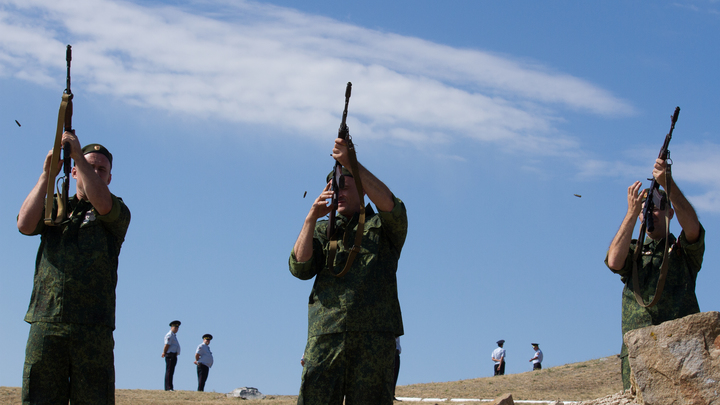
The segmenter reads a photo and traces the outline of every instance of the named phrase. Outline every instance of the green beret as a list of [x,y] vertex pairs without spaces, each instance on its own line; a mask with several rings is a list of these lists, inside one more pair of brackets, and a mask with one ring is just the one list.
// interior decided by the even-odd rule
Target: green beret
[[[349,177],[353,177],[350,171],[348,170],[343,166],[342,169],[342,175],[345,176]],[[326,180],[326,182],[330,182],[330,181],[334,174],[334,170],[333,170],[327,175]]]
[[88,144],[82,148],[83,155],[86,155],[90,153],[99,153],[105,155],[109,161],[112,167],[113,159],[112,154],[103,146],[99,144]]

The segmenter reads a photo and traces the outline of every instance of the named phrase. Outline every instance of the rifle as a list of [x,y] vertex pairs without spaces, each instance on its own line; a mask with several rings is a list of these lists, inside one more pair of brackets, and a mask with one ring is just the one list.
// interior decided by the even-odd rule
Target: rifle
[[[345,104],[341,123],[338,132],[338,137],[346,141],[348,148],[348,153],[352,172],[360,202],[360,209],[356,234],[354,244],[350,250],[347,261],[342,271],[338,274],[330,273],[337,277],[342,277],[348,272],[356,256],[360,250],[364,228],[365,220],[365,213],[364,194],[354,146],[346,122],[349,99],[351,95],[352,83],[348,81],[345,94]],[[327,237],[329,240],[329,245],[326,266],[331,271],[334,267],[334,263],[338,241],[336,237],[337,230],[335,224],[335,218],[338,207],[338,196],[339,190],[345,186],[344,176],[342,174],[342,166],[337,160],[334,166],[331,187],[333,194],[327,230]]]
[[[654,177],[649,179],[651,183],[643,210],[643,221],[644,221],[638,241],[644,241],[645,227],[649,233],[654,231],[654,220],[652,215],[655,205],[655,198],[661,201],[659,190],[659,183]],[[666,136],[662,147],[657,158],[665,160],[669,158],[670,151],[667,149],[671,140],[673,131],[679,115],[680,109],[677,106],[671,119],[671,126],[670,130]],[[664,205],[659,208],[664,209]],[[669,199],[669,191],[667,194]]]
[[[650,304],[645,304],[643,299],[639,293],[639,281],[637,268],[644,242],[646,232],[653,232],[655,228],[653,213],[655,206],[655,198],[659,201],[661,210],[665,210],[670,198],[670,183],[666,180],[666,192],[668,201],[665,203],[659,191],[659,183],[654,177],[649,179],[651,183],[647,193],[644,206],[642,211],[643,221],[640,228],[640,233],[636,243],[633,261],[633,269],[632,273],[633,281],[633,289],[636,300],[642,307],[647,308],[654,306],[659,299],[662,293],[668,269],[667,255],[668,257],[669,215],[666,209],[665,226],[666,230],[664,254],[655,294]],[[668,147],[671,140],[673,131],[681,109],[677,106],[671,118],[671,127],[659,152],[658,158],[668,161],[670,153]],[[667,163],[666,176],[671,172],[671,165]]]
[[[338,208],[338,192],[340,188],[344,188],[344,177],[342,174],[342,165],[337,161],[335,161],[331,183],[331,191],[333,192],[333,196],[331,200],[331,205],[332,209],[329,215],[329,225],[327,229],[327,238],[331,240],[336,232],[335,220],[336,212]],[[352,141],[349,132],[349,128],[346,123],[349,100],[351,95],[352,83],[348,81],[345,94],[345,103],[340,126],[338,130],[338,138],[347,140],[349,147],[352,147]]]
[[59,225],[66,221],[69,215],[68,210],[69,184],[70,182],[71,160],[70,156],[71,150],[70,144],[66,142],[62,145],[63,155],[63,176],[57,180],[58,200],[56,213],[53,208],[54,190],[56,184],[57,168],[59,163],[62,135],[64,131],[73,132],[72,125],[73,105],[72,100],[74,96],[71,90],[71,77],[70,73],[72,56],[72,50],[71,45],[67,45],[66,52],[67,71],[66,82],[66,88],[63,92],[62,99],[58,115],[58,120],[55,139],[51,161],[50,174],[48,178],[46,197],[45,216],[44,221],[46,225],[51,226]]

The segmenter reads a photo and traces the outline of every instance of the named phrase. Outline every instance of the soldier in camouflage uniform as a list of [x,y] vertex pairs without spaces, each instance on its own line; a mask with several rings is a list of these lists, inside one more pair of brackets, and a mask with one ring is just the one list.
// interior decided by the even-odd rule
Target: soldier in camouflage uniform
[[32,296],[25,320],[31,324],[23,373],[22,399],[24,404],[102,404],[114,404],[114,361],[113,354],[118,257],[130,220],[130,212],[121,199],[110,193],[108,186],[111,180],[112,156],[102,145],[93,144],[82,147],[74,133],[64,132],[62,142],[71,144],[71,157],[75,163],[71,174],[76,180],[76,195],[70,199],[68,210],[71,214],[69,220],[57,226],[46,226],[43,220],[46,185],[50,172],[52,150],[46,158],[42,174],[38,182],[25,200],[18,216],[18,230],[27,235],[41,235],[41,242],[37,256]]
[[[332,156],[343,165],[345,184],[339,191],[338,214],[336,220],[339,234],[344,235],[339,245],[332,269],[326,269],[326,257],[328,253],[327,220],[317,221],[331,211],[327,201],[333,196],[328,184],[312,206],[290,256],[289,263],[291,274],[303,280],[315,278],[309,300],[308,323],[308,339],[305,352],[301,386],[298,401],[299,405],[328,405],[339,404],[356,405],[360,404],[377,405],[391,404],[393,400],[395,337],[404,334],[397,290],[396,270],[407,231],[407,217],[404,203],[394,196],[387,186],[360,164],[357,173],[350,173],[347,145],[343,139],[337,138]],[[344,267],[354,240],[361,200],[355,187],[354,176],[360,176],[366,194],[378,209],[376,214],[368,203],[361,250],[348,273],[341,277],[336,277]]]
[[[656,208],[653,213],[655,226],[654,232],[649,232],[643,246],[642,265],[638,264],[638,273],[640,284],[640,294],[647,305],[654,297],[663,257],[665,244],[665,214],[668,209],[669,220],[676,214],[683,231],[677,239],[671,233],[669,236],[670,252],[668,256],[669,264],[664,290],[656,306],[645,308],[638,304],[634,295],[632,277],[634,251],[637,241],[631,238],[638,217],[641,213],[647,190],[640,192],[641,182],[636,182],[628,188],[628,210],[622,223],[610,246],[605,262],[611,271],[620,275],[624,286],[622,300],[622,333],[686,316],[700,311],[695,293],[696,279],[701,267],[705,248],[704,241],[705,232],[698,219],[695,210],[682,193],[668,172],[667,180],[670,184],[670,203],[665,204],[664,209],[660,209],[660,201],[656,201]],[[624,390],[630,388],[630,371],[627,346],[623,343],[621,351],[621,367]],[[652,174],[666,191],[666,162],[658,158]],[[666,193],[662,192],[663,199],[667,199]]]

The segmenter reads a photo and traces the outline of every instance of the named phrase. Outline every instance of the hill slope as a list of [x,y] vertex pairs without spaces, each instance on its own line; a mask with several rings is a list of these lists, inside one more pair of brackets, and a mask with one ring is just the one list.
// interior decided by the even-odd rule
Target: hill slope
[[[415,384],[397,387],[396,393],[398,397],[442,398],[472,398],[491,399],[510,392],[515,400],[559,400],[574,401],[594,399],[617,393],[622,390],[619,359],[616,355],[609,357],[555,367],[533,372],[440,383]],[[208,405],[237,404],[238,398],[228,398],[222,393],[182,391],[168,392],[157,390],[137,390],[117,389],[116,394],[116,405],[181,404]],[[264,400],[246,400],[242,404],[285,405],[296,404],[297,396],[269,396]],[[20,404],[20,387],[0,387],[0,405]]]
[[617,355],[578,363],[574,363],[533,372],[529,371],[524,373],[451,382],[417,384],[397,387],[396,395],[400,397],[444,398],[471,398],[492,399],[506,393],[512,393],[513,399],[530,400],[557,400],[576,401],[600,398],[622,391],[622,384],[620,372],[620,362]]

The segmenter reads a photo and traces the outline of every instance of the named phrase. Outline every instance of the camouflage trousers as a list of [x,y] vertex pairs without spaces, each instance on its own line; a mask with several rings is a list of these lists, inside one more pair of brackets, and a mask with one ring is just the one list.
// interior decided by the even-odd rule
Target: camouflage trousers
[[621,373],[623,385],[623,390],[629,389],[631,385],[630,381],[631,369],[629,363],[628,355],[621,356]]
[[395,337],[393,333],[379,332],[345,332],[309,337],[304,355],[305,364],[303,370],[301,386],[297,405],[341,405],[345,399],[345,405],[386,405],[393,404],[395,344]]
[[73,405],[84,404],[102,405],[115,403],[114,393],[115,389],[114,358],[113,352],[114,344],[112,329],[107,326],[36,322],[32,323],[26,348],[26,354],[23,373],[22,396],[22,404],[48,404],[67,405],[69,400]]

